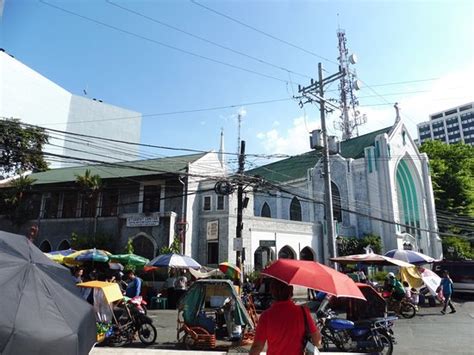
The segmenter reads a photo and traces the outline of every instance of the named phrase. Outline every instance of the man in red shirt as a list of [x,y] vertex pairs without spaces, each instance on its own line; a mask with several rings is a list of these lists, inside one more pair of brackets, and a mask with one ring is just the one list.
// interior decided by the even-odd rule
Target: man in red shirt
[[295,305],[291,298],[293,294],[293,287],[275,279],[272,279],[270,290],[274,301],[271,308],[262,313],[259,319],[256,331],[255,339],[250,351],[250,355],[258,355],[263,349],[267,341],[268,343],[267,355],[299,355],[303,354],[303,339],[305,335],[305,322],[303,310],[305,311],[308,330],[313,344],[319,347],[321,343],[321,335],[310,314],[308,308]]

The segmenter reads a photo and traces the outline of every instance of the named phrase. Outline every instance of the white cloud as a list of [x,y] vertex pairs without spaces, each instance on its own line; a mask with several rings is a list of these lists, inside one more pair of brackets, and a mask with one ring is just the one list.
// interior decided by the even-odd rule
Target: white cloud
[[[429,88],[423,92],[415,94],[409,94],[396,100],[399,104],[401,118],[407,127],[411,136],[417,138],[416,124],[429,120],[429,115],[441,111],[466,103],[474,101],[474,91],[471,87],[474,80],[474,64],[472,67],[450,73],[433,82]],[[280,153],[293,155],[309,151],[309,132],[319,127],[319,118],[305,121],[304,117],[298,117],[292,121],[292,126],[285,131],[283,127],[274,123],[271,129],[265,132],[259,132],[257,136],[266,152],[271,154]],[[389,126],[395,122],[396,115],[393,104],[378,106],[361,106],[360,111],[367,116],[367,123],[359,128],[359,134],[363,134]],[[339,118],[336,112],[328,116],[327,125],[329,134],[335,134],[333,122]],[[396,102],[389,96],[384,99],[389,102]],[[410,91],[409,87],[404,90]]]
[[[429,88],[424,92],[413,94],[408,94],[404,97],[397,100],[399,104],[401,117],[413,138],[417,138],[416,124],[429,120],[429,115],[441,111],[466,103],[474,101],[474,92],[472,89],[472,82],[474,82],[474,65],[469,68],[450,73],[433,82]],[[366,113],[368,120],[367,124],[361,129],[362,133],[369,132],[389,125],[393,123],[395,119],[395,110],[391,105],[376,107],[361,107],[361,112]],[[395,101],[386,96],[387,101],[392,102]]]
[[238,112],[238,114],[240,114],[242,118],[246,116],[247,114],[247,109],[246,111],[245,107],[241,107]]
[[287,130],[285,135],[282,135],[275,127],[268,131],[258,133],[257,137],[261,142],[266,152],[271,154],[275,154],[279,153],[284,154],[298,154],[309,150],[309,132],[319,127],[319,123],[314,120],[305,119],[305,117],[299,117],[293,120],[293,125]]

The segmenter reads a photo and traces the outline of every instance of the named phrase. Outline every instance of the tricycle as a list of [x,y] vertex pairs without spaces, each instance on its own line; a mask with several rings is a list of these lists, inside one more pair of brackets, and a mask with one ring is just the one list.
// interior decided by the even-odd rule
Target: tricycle
[[188,349],[204,349],[227,348],[234,346],[245,345],[253,341],[254,322],[242,302],[233,285],[229,280],[217,279],[197,280],[178,303],[177,340]]
[[112,346],[122,346],[133,342],[138,337],[143,344],[150,345],[155,342],[157,335],[156,329],[152,323],[152,319],[145,314],[132,299],[123,296],[117,283],[97,281],[91,281],[77,284],[79,287],[89,289],[93,292],[93,305],[96,316],[97,334],[97,342]]

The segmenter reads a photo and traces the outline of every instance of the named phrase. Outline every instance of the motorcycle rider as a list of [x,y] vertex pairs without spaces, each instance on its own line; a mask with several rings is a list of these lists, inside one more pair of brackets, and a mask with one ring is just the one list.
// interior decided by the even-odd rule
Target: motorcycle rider
[[387,276],[388,276],[390,286],[392,291],[391,298],[398,302],[396,302],[396,312],[399,313],[401,304],[400,303],[403,299],[405,296],[405,289],[403,285],[395,276],[393,272],[389,272]]

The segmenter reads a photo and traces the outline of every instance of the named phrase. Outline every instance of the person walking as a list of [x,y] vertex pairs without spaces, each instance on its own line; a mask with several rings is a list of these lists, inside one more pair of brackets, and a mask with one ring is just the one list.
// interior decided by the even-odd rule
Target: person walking
[[440,285],[437,290],[438,293],[441,289],[444,297],[444,304],[443,308],[441,312],[443,315],[446,314],[447,305],[448,306],[450,307],[451,311],[450,313],[454,313],[457,311],[456,310],[452,302],[451,303],[451,298],[453,290],[453,282],[449,276],[449,272],[445,269],[443,272],[443,277],[441,281]]
[[307,328],[313,344],[319,347],[321,344],[321,335],[319,330],[315,324],[307,308],[298,306],[291,300],[293,293],[293,287],[273,278],[270,285],[270,291],[274,300],[270,308],[261,314],[259,319],[253,344],[250,350],[250,355],[258,355],[264,348],[266,342],[268,344],[267,355],[300,355],[304,353],[303,342]]
[[141,293],[142,280],[138,277],[135,274],[132,270],[127,271],[127,276],[129,280],[129,282],[126,289],[125,294],[127,297],[132,298],[136,296],[139,296]]

